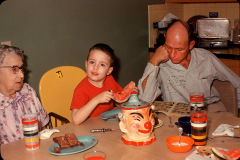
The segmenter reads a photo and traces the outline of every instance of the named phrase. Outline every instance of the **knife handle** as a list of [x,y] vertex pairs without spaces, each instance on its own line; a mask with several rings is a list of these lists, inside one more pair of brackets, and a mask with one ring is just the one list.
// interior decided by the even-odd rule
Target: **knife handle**
[[96,132],[105,132],[105,131],[104,127],[103,129],[93,129],[89,131],[93,133]]
[[94,132],[102,132],[111,131],[111,129],[107,129],[104,128],[100,129],[93,129],[89,131],[93,133]]

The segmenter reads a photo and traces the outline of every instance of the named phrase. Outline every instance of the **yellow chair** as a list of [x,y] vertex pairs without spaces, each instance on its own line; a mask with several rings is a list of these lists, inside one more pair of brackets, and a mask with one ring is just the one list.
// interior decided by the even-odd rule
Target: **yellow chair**
[[[63,117],[68,119],[71,123],[72,120],[70,107],[74,91],[74,90],[81,80],[86,77],[86,72],[80,68],[72,66],[61,66],[52,69],[46,72],[41,78],[39,84],[39,91],[41,102],[48,114],[51,112],[55,113]],[[54,126],[56,126],[55,121],[51,120]]]

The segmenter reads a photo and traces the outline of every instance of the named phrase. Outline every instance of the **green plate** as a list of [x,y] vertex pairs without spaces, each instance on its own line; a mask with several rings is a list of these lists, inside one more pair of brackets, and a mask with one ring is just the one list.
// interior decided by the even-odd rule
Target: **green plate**
[[115,116],[119,114],[118,113],[122,112],[121,111],[121,109],[113,109],[115,110],[111,110],[103,113],[99,115],[100,118],[104,120],[115,121],[115,120],[119,120],[120,119]]
[[59,146],[59,145],[60,144],[56,143],[50,146],[48,151],[49,151],[50,154],[56,155],[60,156],[73,154],[77,153],[82,152],[91,148],[96,145],[98,141],[96,137],[92,136],[78,136],[77,138],[79,142],[81,142],[85,145],[83,146],[77,146],[70,148],[61,149],[61,153],[55,153],[54,150],[54,146],[60,147]]

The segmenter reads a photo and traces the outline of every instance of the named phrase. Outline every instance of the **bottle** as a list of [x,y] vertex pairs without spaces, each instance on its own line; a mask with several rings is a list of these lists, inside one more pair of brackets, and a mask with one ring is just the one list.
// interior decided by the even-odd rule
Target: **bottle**
[[191,111],[196,110],[204,110],[204,97],[203,93],[199,93],[193,92],[195,93],[190,93],[190,103],[191,109],[190,109]]
[[197,145],[204,145],[206,144],[207,136],[207,111],[205,110],[204,103],[204,97],[203,93],[192,93],[191,92],[190,97],[191,112],[190,110],[191,117],[190,115],[191,123],[191,136],[194,140],[194,144]]

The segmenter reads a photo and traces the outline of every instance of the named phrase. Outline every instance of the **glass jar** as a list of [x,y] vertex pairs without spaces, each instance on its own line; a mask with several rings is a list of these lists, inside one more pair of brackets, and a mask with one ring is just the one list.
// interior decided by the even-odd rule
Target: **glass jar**
[[204,110],[204,97],[203,93],[199,93],[195,92],[194,93],[190,93],[190,101],[191,111],[196,110]]
[[197,145],[204,145],[206,144],[207,136],[207,111],[205,110],[204,103],[204,97],[203,93],[191,93],[190,96],[190,98],[191,112],[190,110],[191,117],[190,115],[191,123],[191,136],[194,140],[195,141],[194,144]]

